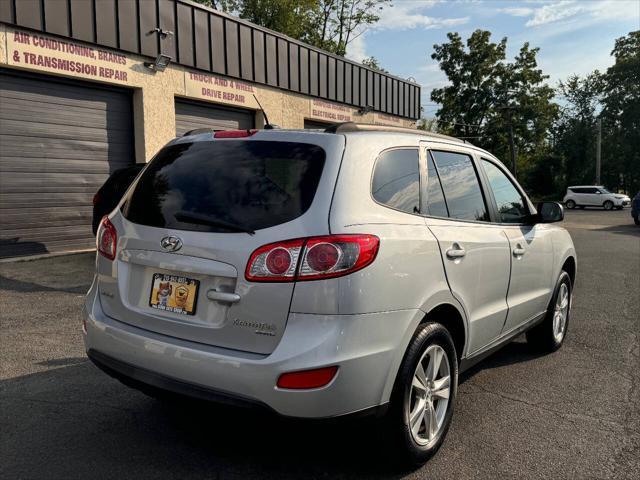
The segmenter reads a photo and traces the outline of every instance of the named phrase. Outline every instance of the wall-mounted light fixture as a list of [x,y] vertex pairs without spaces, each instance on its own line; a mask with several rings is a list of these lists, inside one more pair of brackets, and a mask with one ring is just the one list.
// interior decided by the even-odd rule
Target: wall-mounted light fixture
[[357,112],[358,112],[359,115],[364,115],[368,113],[372,112],[374,107],[370,105],[368,105],[364,107],[360,107]]
[[154,62],[144,62],[144,66],[154,71],[158,71],[160,72],[164,71],[171,61],[173,57],[163,54],[158,54]]

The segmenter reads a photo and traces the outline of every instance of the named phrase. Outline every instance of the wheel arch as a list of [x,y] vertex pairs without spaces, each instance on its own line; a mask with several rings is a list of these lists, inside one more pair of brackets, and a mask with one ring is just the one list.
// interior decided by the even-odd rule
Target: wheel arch
[[565,271],[569,274],[571,281],[572,288],[575,284],[577,269],[576,261],[574,256],[570,255],[567,256],[562,265],[561,270]]
[[399,347],[393,363],[389,371],[381,402],[384,403],[390,400],[400,368],[405,357],[409,345],[420,325],[433,321],[440,323],[452,334],[456,351],[458,362],[462,359],[465,353],[468,336],[468,326],[467,317],[463,307],[448,290],[436,296],[419,311],[409,329],[408,328],[402,343]]

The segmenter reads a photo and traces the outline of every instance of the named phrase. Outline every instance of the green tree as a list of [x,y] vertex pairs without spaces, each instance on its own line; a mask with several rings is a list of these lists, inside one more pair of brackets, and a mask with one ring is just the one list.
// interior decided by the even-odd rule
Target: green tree
[[616,40],[612,54],[615,60],[613,64],[602,77],[602,109],[601,116],[603,128],[602,157],[602,179],[611,188],[621,188],[634,195],[640,188],[640,29]]
[[362,60],[362,65],[366,66],[373,69],[384,73],[388,73],[388,71],[380,66],[380,65],[378,61],[373,55]]
[[545,82],[548,78],[537,65],[537,55],[540,50],[525,43],[511,63],[506,60],[507,39],[503,38],[497,43],[491,41],[491,32],[476,29],[464,44],[458,33],[448,33],[449,42],[434,46],[434,52],[431,57],[439,62],[441,70],[447,75],[449,82],[447,86],[432,91],[431,99],[443,106],[435,113],[441,129],[456,136],[467,139],[499,155],[509,167],[509,139],[510,125],[513,131],[515,148],[518,153],[518,176],[529,189],[544,194],[553,186],[548,181],[554,174],[552,164],[543,162],[549,149],[549,133],[558,114],[558,106],[553,102],[554,90]]
[[566,81],[559,82],[558,93],[563,104],[560,115],[553,131],[554,145],[554,152],[561,156],[564,175],[564,181],[567,185],[574,184],[585,184],[593,183],[595,176],[595,147],[597,112],[599,107],[602,80],[600,72],[596,71],[586,76],[582,77],[575,75],[570,76]]
[[341,56],[345,55],[349,44],[361,35],[370,27],[379,21],[381,12],[385,5],[391,6],[391,0],[195,0],[200,3],[238,16],[251,22],[279,32]]
[[341,56],[345,55],[349,44],[364,33],[370,27],[379,21],[381,12],[385,5],[391,5],[391,0],[317,0],[318,6],[315,18],[315,28],[305,40],[311,44]]
[[430,57],[438,61],[440,68],[446,75],[450,85],[432,91],[431,100],[443,106],[435,113],[442,128],[449,133],[459,137],[474,138],[481,134],[481,129],[497,102],[497,89],[503,74],[507,38],[503,38],[499,43],[493,43],[490,39],[491,35],[489,31],[475,30],[466,42],[466,47],[458,33],[451,33],[447,35],[449,42],[434,46],[434,52]]

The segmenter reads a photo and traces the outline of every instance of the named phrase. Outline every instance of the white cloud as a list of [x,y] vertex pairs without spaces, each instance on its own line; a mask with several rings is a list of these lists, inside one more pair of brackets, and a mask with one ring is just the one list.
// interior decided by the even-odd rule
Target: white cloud
[[540,7],[509,7],[497,9],[499,12],[518,17],[531,17],[524,25],[528,27],[538,27],[555,23],[573,23],[576,28],[585,26],[606,19],[626,19],[640,16],[640,2],[636,0],[600,0],[584,1],[570,0],[550,1],[542,3],[536,0]]
[[366,58],[370,56],[366,52],[366,48],[365,35],[361,35],[349,43],[346,54],[346,57],[354,61],[358,62],[362,62]]
[[585,7],[582,5],[578,5],[572,0],[565,0],[558,3],[545,5],[533,11],[533,17],[524,26],[536,26],[556,22],[563,19],[575,16],[577,14],[583,11]]
[[398,2],[390,6],[384,8],[380,15],[380,20],[368,30],[349,43],[347,50],[346,57],[352,60],[359,62],[370,56],[366,51],[366,35],[375,31],[390,30],[406,30],[418,28],[427,29],[434,29],[448,27],[465,24],[469,21],[469,17],[453,18],[444,18],[432,17],[421,13],[426,9],[430,8],[441,0],[425,0],[420,2],[408,2],[402,3]]
[[533,14],[534,10],[533,8],[523,7],[508,7],[506,8],[502,8],[497,11],[508,14],[513,16],[520,17],[524,17],[529,16]]
[[391,6],[384,9],[380,16],[379,22],[375,25],[375,29],[383,30],[387,29],[400,30],[412,29],[420,27],[426,29],[440,28],[454,26],[464,24],[469,21],[469,17],[449,18],[443,18],[433,17],[423,14],[422,11],[434,5],[437,2],[423,2],[419,3],[409,2],[403,3],[396,3]]

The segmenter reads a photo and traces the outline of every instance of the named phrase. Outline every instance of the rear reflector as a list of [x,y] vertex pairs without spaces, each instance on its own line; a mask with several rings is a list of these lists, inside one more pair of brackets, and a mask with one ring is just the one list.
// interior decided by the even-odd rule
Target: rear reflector
[[254,135],[258,131],[255,129],[248,130],[238,130],[218,131],[214,133],[214,138],[239,138],[248,137]]
[[262,246],[253,252],[247,265],[245,276],[247,280],[258,282],[284,282],[318,280],[343,276],[360,270],[371,264],[375,260],[379,247],[379,238],[373,235],[361,234],[344,234],[305,238],[278,242]]
[[285,373],[280,376],[277,382],[277,387],[284,389],[310,389],[319,388],[325,386],[331,382],[335,376],[338,370],[338,366],[332,366],[318,369]]

